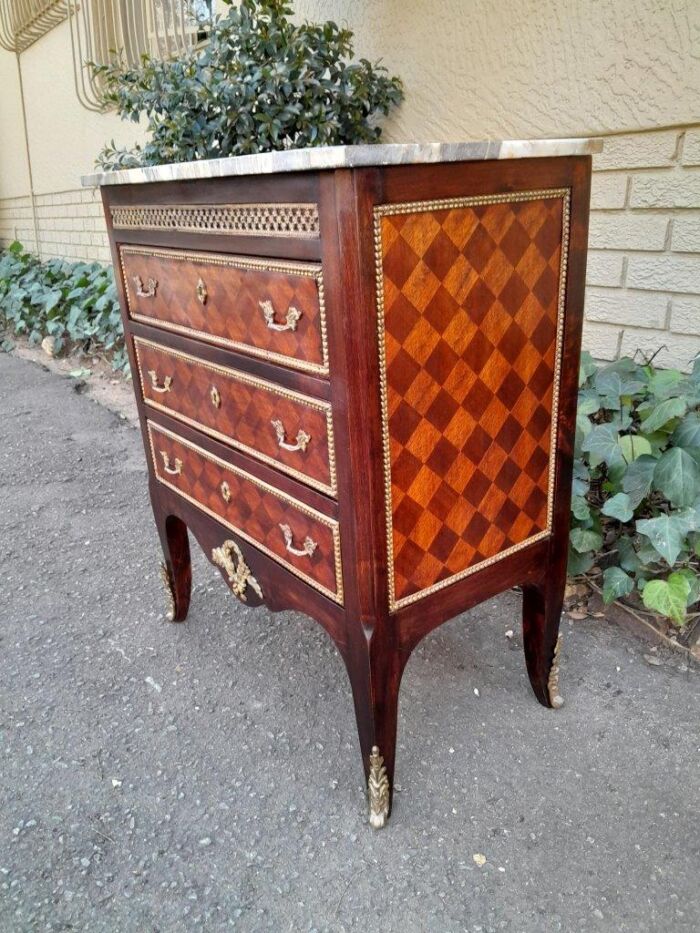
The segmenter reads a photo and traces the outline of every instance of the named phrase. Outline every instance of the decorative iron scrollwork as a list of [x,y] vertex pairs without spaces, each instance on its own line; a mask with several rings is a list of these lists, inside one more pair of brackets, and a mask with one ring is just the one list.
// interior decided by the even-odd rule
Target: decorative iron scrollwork
[[246,603],[247,599],[245,592],[248,586],[261,598],[263,598],[262,590],[258,582],[252,574],[244,559],[242,552],[234,540],[227,540],[219,547],[212,549],[212,562],[226,572],[231,590],[237,597]]

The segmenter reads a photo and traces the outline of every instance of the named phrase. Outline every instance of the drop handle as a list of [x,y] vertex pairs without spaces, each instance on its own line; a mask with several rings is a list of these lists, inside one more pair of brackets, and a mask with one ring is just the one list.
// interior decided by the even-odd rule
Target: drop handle
[[270,300],[259,301],[259,305],[262,311],[267,328],[274,331],[295,331],[299,320],[303,313],[293,306],[289,306],[284,323],[277,323],[275,310]]
[[293,546],[293,533],[290,526],[286,524],[280,524],[279,526],[283,534],[287,552],[298,557],[308,557],[313,555],[318,545],[313,539],[308,536],[304,539],[302,550]]
[[149,370],[148,372],[151,382],[151,386],[154,392],[161,394],[166,393],[171,389],[173,383],[173,379],[170,375],[165,377],[162,384],[159,384],[157,372],[156,370]]
[[199,277],[196,287],[196,296],[198,300],[202,305],[206,304],[208,298],[208,294],[205,282]]
[[166,451],[160,451],[163,462],[165,472],[171,475],[178,475],[182,474],[183,464],[179,458],[175,458],[173,467],[171,464],[169,456]]
[[143,281],[140,276],[134,276],[133,280],[136,290],[137,297],[144,298],[150,298],[155,297],[158,284],[157,280],[149,277],[147,287],[144,287]]
[[286,441],[286,432],[283,424],[281,420],[275,418],[271,423],[275,431],[279,448],[296,453],[298,451],[305,452],[308,445],[311,439],[310,435],[302,429],[298,430],[295,443],[291,444]]

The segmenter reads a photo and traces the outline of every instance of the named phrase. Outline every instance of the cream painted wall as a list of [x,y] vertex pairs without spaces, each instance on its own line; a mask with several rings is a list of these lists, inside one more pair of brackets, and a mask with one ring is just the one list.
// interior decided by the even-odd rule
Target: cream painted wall
[[17,65],[15,56],[0,50],[0,199],[26,194],[29,189],[29,179],[27,167],[21,110]]
[[[46,35],[22,54],[21,59],[35,190],[37,194],[69,190],[79,186],[80,175],[92,170],[95,158],[105,141],[115,138],[118,143],[131,145],[139,139],[140,129],[137,124],[124,124],[115,115],[94,113],[81,106],[75,93],[69,25],[65,21]],[[22,131],[17,84],[5,80],[16,68],[14,55],[0,49],[0,167],[0,199],[14,197],[28,193],[26,177],[18,170],[5,171],[5,166],[14,166],[19,157],[24,163],[24,144],[18,149]]]
[[359,0],[296,0],[298,16],[311,19],[330,18],[345,22],[355,31],[357,52],[370,59],[382,57],[389,70],[404,77],[406,101],[387,128],[391,141],[581,135],[697,122],[700,117],[700,0]]

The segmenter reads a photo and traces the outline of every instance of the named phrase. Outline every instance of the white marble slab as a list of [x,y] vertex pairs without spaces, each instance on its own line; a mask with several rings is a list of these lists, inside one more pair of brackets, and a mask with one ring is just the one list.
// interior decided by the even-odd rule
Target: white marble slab
[[429,163],[516,159],[539,157],[587,155],[602,151],[602,140],[582,138],[566,139],[520,140],[449,143],[423,143],[320,147],[290,150],[98,173],[83,176],[81,182],[84,187],[170,181],[176,181],[329,169]]

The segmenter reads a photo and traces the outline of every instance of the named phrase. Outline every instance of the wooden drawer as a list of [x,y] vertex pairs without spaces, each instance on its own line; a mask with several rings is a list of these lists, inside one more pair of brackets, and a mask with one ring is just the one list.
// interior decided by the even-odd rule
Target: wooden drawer
[[317,264],[248,258],[221,254],[131,246],[121,246],[120,259],[129,314],[132,319],[260,357],[301,370],[328,375],[328,361],[321,267]]
[[343,600],[339,529],[337,522],[255,477],[154,423],[148,421],[148,431],[153,467],[157,479],[268,555],[298,577],[336,602],[342,604]]
[[336,496],[336,486],[331,405],[238,371],[219,366],[182,352],[163,347],[141,338],[134,338],[143,398],[149,405],[252,455],[327,494]]

